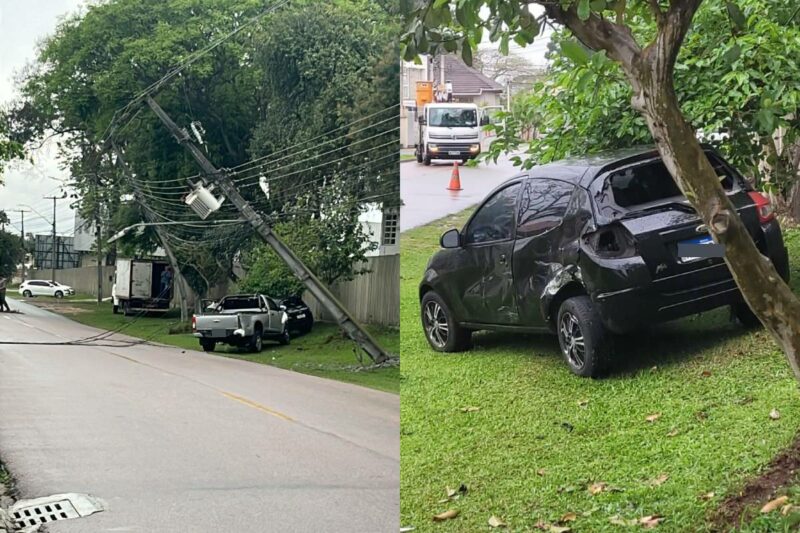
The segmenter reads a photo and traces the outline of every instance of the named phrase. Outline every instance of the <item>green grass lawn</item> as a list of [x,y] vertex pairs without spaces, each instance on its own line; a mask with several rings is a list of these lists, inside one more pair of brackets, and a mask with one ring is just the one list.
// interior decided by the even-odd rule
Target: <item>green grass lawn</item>
[[[354,344],[340,333],[335,325],[317,322],[309,334],[294,338],[289,346],[283,346],[269,341],[265,342],[263,351],[259,354],[246,353],[220,344],[215,353],[224,356],[246,360],[361,385],[398,394],[400,384],[398,368],[383,368],[375,370],[360,370],[353,349]],[[189,333],[170,334],[170,328],[179,328],[179,310],[171,310],[164,316],[154,315],[135,318],[112,313],[112,303],[74,302],[69,299],[59,300],[52,298],[38,297],[27,301],[60,313],[78,322],[102,329],[113,330],[125,326],[120,333],[182,348],[201,351],[198,340]],[[399,335],[396,329],[368,327],[371,334],[391,353],[399,354]]]
[[[781,352],[764,331],[748,331],[730,321],[726,309],[659,326],[651,331],[622,339],[616,351],[619,362],[609,378],[594,380],[575,377],[562,360],[555,336],[477,333],[474,350],[459,354],[439,354],[429,349],[420,326],[417,289],[428,258],[437,248],[442,231],[463,225],[467,212],[402,234],[401,328],[402,380],[401,413],[401,523],[417,531],[470,532],[490,530],[487,522],[493,514],[508,524],[508,531],[538,531],[537,524],[554,524],[570,512],[576,519],[562,522],[574,531],[613,531],[625,528],[611,522],[657,515],[665,517],[656,530],[678,532],[707,530],[709,515],[726,495],[734,492],[793,439],[800,424],[800,397],[797,384]],[[788,233],[794,288],[800,288],[800,231]],[[781,514],[756,518],[747,531],[783,531]],[[447,487],[456,488],[463,484],[469,489],[465,496],[444,503]],[[452,508],[461,512],[455,519],[433,523],[432,516]],[[781,412],[778,421],[769,417],[772,408]],[[594,484],[603,489],[594,495],[587,489]]]

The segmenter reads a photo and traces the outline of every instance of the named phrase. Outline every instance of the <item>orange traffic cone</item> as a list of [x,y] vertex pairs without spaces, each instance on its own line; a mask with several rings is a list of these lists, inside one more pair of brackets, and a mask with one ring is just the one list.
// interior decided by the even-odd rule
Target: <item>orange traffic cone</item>
[[454,161],[454,165],[449,184],[447,189],[453,191],[458,191],[462,190],[460,180],[460,176],[458,166],[458,161]]

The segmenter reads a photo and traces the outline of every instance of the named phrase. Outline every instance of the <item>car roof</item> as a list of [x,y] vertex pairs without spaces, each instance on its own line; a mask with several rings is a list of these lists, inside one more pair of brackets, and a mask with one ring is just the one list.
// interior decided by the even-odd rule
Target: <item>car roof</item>
[[578,156],[573,156],[546,164],[533,167],[528,174],[531,178],[552,178],[571,182],[585,187],[589,185],[597,175],[612,168],[659,156],[655,146],[649,146],[638,146],[620,149],[609,150]]

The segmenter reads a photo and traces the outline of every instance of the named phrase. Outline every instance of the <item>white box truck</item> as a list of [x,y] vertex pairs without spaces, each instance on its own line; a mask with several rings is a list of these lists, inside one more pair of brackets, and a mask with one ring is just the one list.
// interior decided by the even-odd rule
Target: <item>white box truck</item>
[[488,123],[488,116],[483,114],[476,104],[468,103],[427,103],[423,108],[418,118],[419,126],[418,142],[415,147],[415,154],[418,163],[430,164],[432,159],[459,160],[466,163],[470,159],[474,159],[481,151],[481,126]]
[[129,259],[117,258],[116,263],[116,270],[112,288],[113,312],[117,314],[120,310],[126,315],[136,310],[161,311],[168,310],[172,295],[172,275],[168,276],[170,280],[169,286],[162,286],[162,274],[170,267],[167,261],[140,259]]

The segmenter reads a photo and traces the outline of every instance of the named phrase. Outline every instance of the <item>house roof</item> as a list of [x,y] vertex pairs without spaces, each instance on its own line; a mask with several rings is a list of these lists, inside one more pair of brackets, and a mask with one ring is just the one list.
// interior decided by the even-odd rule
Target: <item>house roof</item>
[[[456,55],[448,54],[445,59],[445,81],[451,81],[454,95],[479,95],[485,92],[501,93],[504,89],[502,85],[481,73],[475,69],[468,66]],[[440,79],[437,75],[434,79]]]

